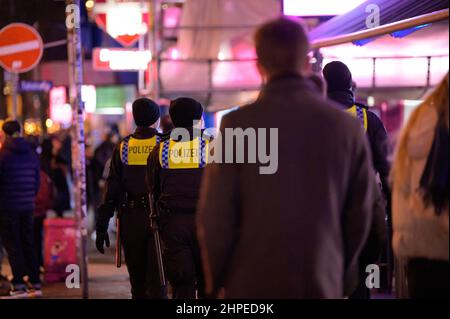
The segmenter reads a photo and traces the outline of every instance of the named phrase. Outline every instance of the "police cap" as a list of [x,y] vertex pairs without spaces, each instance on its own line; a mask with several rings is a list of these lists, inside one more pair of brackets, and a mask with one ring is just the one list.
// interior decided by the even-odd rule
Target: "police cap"
[[154,124],[158,120],[160,116],[160,112],[159,105],[153,101],[147,98],[139,98],[133,102],[132,106],[132,110],[133,116],[136,126],[143,127],[148,127]]
[[178,98],[172,101],[169,108],[169,113],[173,123],[175,127],[192,127],[194,121],[201,119],[203,112],[203,107],[201,103],[191,98],[184,97]]

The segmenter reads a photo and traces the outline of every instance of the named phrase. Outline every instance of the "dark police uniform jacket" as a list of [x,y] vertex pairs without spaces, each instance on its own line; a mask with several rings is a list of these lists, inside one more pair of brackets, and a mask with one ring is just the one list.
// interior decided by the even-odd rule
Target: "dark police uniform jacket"
[[115,149],[111,158],[110,171],[106,182],[106,186],[103,203],[98,210],[97,223],[97,230],[101,230],[107,227],[108,221],[113,215],[116,208],[125,201],[139,199],[148,196],[148,191],[145,172],[148,157],[152,150],[157,146],[160,141],[160,135],[154,128],[148,128],[138,127],[134,133],[124,138]]
[[[365,105],[356,102],[351,91],[340,91],[338,92],[334,92],[329,97],[340,104],[340,106],[358,118],[365,132],[369,142],[371,150],[373,167],[379,175],[385,197],[388,200],[390,200],[390,186],[388,181],[390,169],[390,164],[388,160],[389,146],[388,136],[385,128],[382,122],[377,115],[370,111]],[[390,207],[388,207],[388,214],[390,214]]]
[[195,214],[203,170],[206,166],[208,158],[210,136],[203,136],[203,130],[197,130],[189,128],[190,140],[186,141],[174,140],[170,138],[170,134],[165,136],[165,139],[153,150],[148,159],[147,177],[149,190],[153,193],[159,207],[174,213],[182,213]]

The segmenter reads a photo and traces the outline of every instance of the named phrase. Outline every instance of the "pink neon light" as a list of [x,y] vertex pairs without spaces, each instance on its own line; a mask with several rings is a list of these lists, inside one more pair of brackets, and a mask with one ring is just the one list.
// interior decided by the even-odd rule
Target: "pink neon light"
[[63,86],[53,87],[50,91],[49,97],[50,107],[50,117],[54,122],[66,125],[70,123],[72,118],[72,113],[71,108],[69,104],[67,104],[67,99],[66,88]]
[[172,48],[170,51],[170,55],[172,60],[178,60],[180,56],[180,53],[178,49],[176,48]]
[[284,0],[284,14],[292,16],[331,16],[343,14],[350,11],[366,1],[367,0],[313,0],[315,1],[307,0]]
[[180,8],[174,7],[170,8],[167,8],[164,12],[164,26],[169,28],[178,26],[179,22],[181,18],[181,12]]
[[243,42],[232,43],[232,47],[231,49],[233,58],[240,60],[251,59],[255,59],[256,57],[256,53],[253,45],[250,44],[242,41]]

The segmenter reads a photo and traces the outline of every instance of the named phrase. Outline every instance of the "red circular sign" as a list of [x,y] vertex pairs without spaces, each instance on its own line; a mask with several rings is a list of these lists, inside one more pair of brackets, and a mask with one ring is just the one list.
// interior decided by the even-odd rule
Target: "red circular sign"
[[19,23],[12,23],[0,30],[0,66],[12,73],[21,73],[26,72],[34,68],[39,62],[43,53],[43,45],[42,38],[36,30],[27,24]]

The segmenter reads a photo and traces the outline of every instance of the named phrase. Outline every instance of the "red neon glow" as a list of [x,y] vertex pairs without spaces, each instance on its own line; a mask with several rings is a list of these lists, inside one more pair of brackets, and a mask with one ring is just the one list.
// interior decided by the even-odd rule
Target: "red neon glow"
[[[120,43],[125,46],[130,46],[137,42],[140,36],[144,34],[148,31],[148,11],[146,6],[141,7],[139,2],[129,2],[121,0],[99,0],[95,2],[93,9],[94,18],[96,22],[104,31],[108,33]],[[123,21],[127,21],[127,23],[122,23]]]
[[140,51],[136,49],[108,48],[94,48],[92,61],[93,63],[93,68],[98,71],[129,71],[146,70],[152,58],[151,51]]
[[250,43],[240,40],[242,41],[236,41],[232,42],[231,47],[232,55],[234,59],[241,60],[247,60],[256,59],[256,54],[254,46]]

